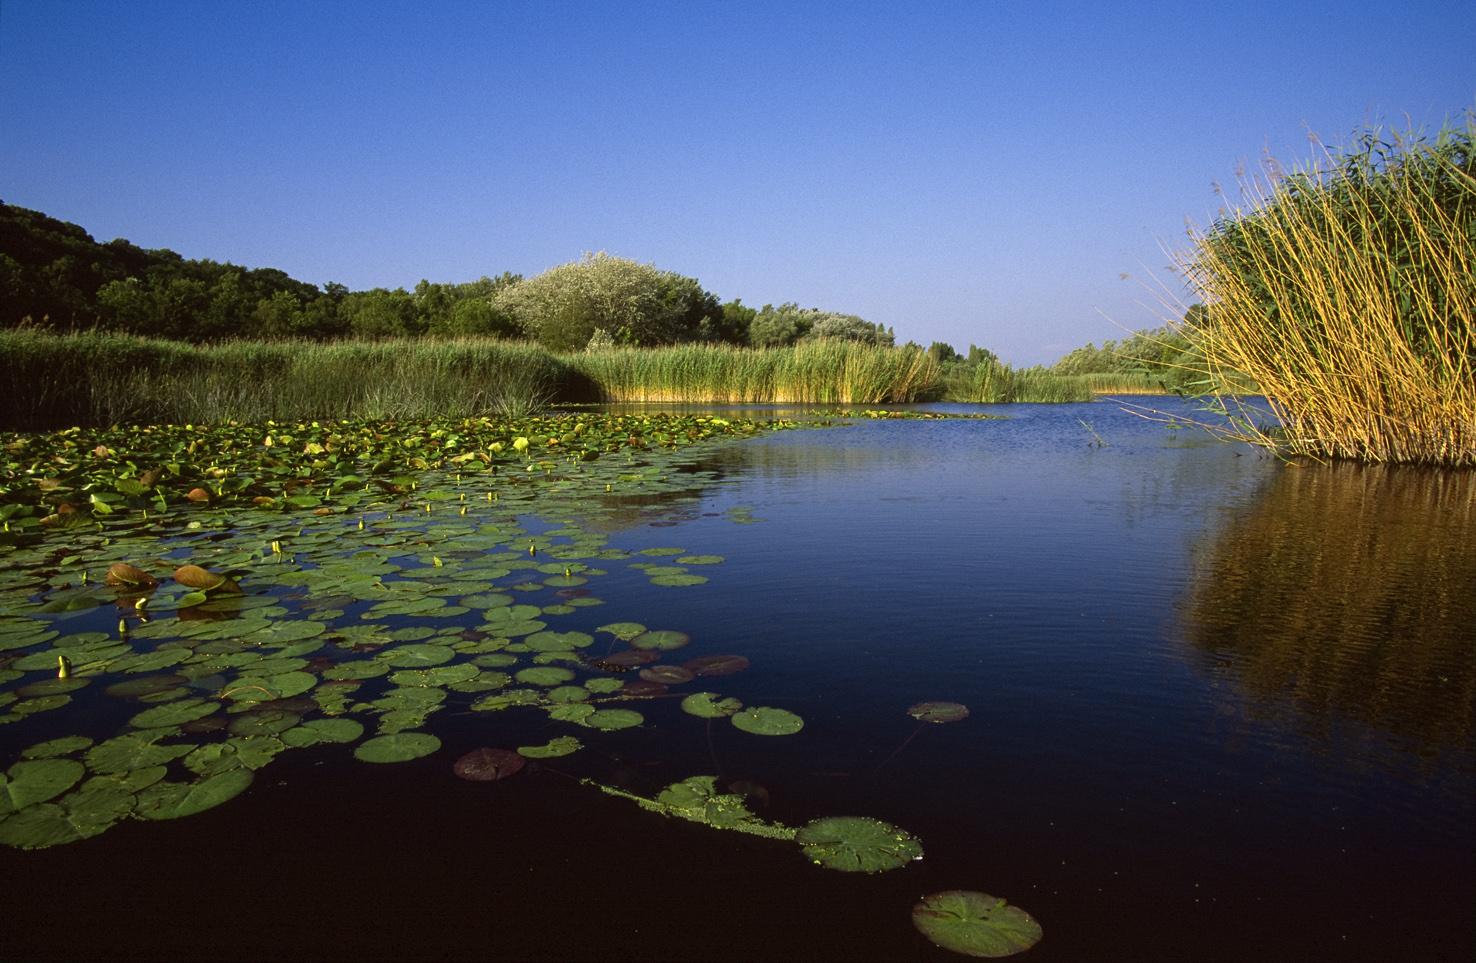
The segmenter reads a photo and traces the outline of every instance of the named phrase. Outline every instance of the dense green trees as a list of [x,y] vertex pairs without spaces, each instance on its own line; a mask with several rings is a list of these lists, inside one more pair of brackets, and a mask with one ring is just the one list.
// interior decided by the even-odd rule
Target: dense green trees
[[800,308],[796,303],[788,302],[778,306],[766,305],[752,318],[749,327],[748,343],[758,347],[791,345],[801,341],[822,338],[833,338],[879,345],[891,345],[895,343],[893,333],[880,324],[872,324],[857,316],[826,311],[816,308]]

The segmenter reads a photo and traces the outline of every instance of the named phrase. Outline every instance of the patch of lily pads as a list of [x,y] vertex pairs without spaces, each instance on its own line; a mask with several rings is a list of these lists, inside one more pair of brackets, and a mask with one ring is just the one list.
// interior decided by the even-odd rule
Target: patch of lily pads
[[[606,601],[596,593],[612,565],[634,567],[660,588],[701,586],[709,577],[690,571],[725,559],[672,546],[625,551],[579,520],[622,519],[653,500],[690,498],[708,480],[699,472],[671,473],[665,451],[791,425],[687,416],[600,416],[577,414],[503,422],[480,418],[396,426],[356,423],[128,427],[0,437],[0,721],[32,739],[0,768],[0,844],[34,849],[86,840],[127,819],[159,821],[202,813],[249,791],[257,773],[286,751],[340,752],[374,765],[415,763],[443,750],[429,720],[447,709],[491,720],[500,711],[538,712],[597,741],[649,723],[631,704],[678,695],[682,712],[765,737],[799,734],[805,721],[793,712],[715,693],[668,690],[750,668],[740,654],[702,654],[679,663],[664,661],[693,641],[685,632],[617,621],[583,632],[557,622]],[[796,829],[755,816],[743,792],[721,791],[712,776],[693,776],[648,797],[598,785],[664,816],[798,844],[807,858],[826,868],[865,872],[900,868],[921,856],[920,843],[899,828],[861,817],[827,818]],[[928,937],[961,953],[1022,943],[1029,931],[1012,906],[972,902],[950,890],[913,916]],[[466,752],[451,767],[462,779],[493,783],[517,774],[532,760],[549,767],[584,747],[580,737],[554,734],[541,744]],[[968,710],[950,703],[921,703],[909,711],[921,722],[958,722]],[[113,734],[94,730],[96,717],[120,720]],[[755,520],[741,507],[728,515],[742,524]],[[528,526],[531,512],[555,527]]]

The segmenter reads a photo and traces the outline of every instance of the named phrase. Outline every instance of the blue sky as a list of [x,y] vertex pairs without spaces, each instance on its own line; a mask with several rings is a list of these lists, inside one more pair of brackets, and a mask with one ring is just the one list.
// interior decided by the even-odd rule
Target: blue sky
[[0,199],[79,223],[96,236],[248,265],[279,267],[307,281],[363,287],[464,280],[508,270],[528,274],[600,249],[696,277],[722,299],[824,306],[894,326],[899,339],[987,345],[1015,363],[1048,362],[1074,346],[1161,321],[1148,278],[1171,279],[1161,247],[1183,247],[1185,217],[1204,223],[1220,203],[1210,187],[1268,148],[1285,160],[1309,157],[1307,127],[1334,143],[1368,121],[1435,123],[1476,103],[1476,3],[762,3],[104,3],[4,0],[0,5]]

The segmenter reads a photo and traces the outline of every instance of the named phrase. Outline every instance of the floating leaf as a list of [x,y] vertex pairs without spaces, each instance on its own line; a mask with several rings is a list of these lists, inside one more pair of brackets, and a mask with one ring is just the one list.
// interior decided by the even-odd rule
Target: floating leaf
[[721,563],[725,560],[723,556],[715,555],[686,555],[675,559],[679,564],[686,565],[712,565]]
[[22,809],[33,804],[47,801],[63,793],[77,783],[85,773],[85,767],[75,760],[52,758],[17,762],[5,773],[0,775],[0,814]]
[[655,665],[639,670],[639,677],[645,680],[668,685],[681,684],[692,680],[695,676],[691,671],[678,666]]
[[779,736],[797,733],[803,728],[804,724],[802,717],[786,710],[769,707],[751,707],[733,715],[731,721],[736,728],[752,734],[768,736]]
[[584,720],[584,724],[590,727],[603,730],[618,730],[638,726],[643,723],[644,717],[637,711],[621,709],[607,709],[595,711]]
[[731,675],[749,668],[751,663],[746,657],[735,655],[708,655],[690,659],[683,663],[683,667],[697,675],[710,677]]
[[924,851],[916,838],[891,824],[867,817],[828,817],[813,821],[798,831],[796,841],[800,843],[806,856],[818,865],[837,870],[873,873],[897,868],[922,857]]
[[43,759],[63,756],[89,748],[94,743],[91,738],[83,736],[66,736],[39,743],[30,747],[23,751],[22,756],[27,759]]
[[218,806],[243,792],[253,781],[254,775],[250,769],[238,768],[205,777],[192,783],[159,782],[139,794],[136,812],[142,818],[159,820],[186,817]]
[[683,711],[701,718],[717,718],[733,716],[743,708],[742,701],[732,697],[723,697],[711,692],[699,692],[686,696],[679,705]]
[[594,664],[600,668],[615,671],[624,671],[656,661],[661,657],[656,651],[646,650],[627,650],[621,652],[617,652],[594,660]]
[[912,921],[922,934],[940,947],[977,958],[998,958],[1016,954],[1032,948],[1043,936],[1041,925],[1026,912],[1000,898],[976,891],[951,890],[927,896],[912,909]]
[[520,746],[517,750],[518,754],[528,759],[551,758],[562,757],[573,753],[582,747],[582,743],[577,739],[571,736],[561,736],[553,739],[541,746]]
[[398,763],[421,758],[437,751],[441,745],[440,739],[430,734],[411,732],[400,732],[371,738],[354,749],[354,755],[362,761],[374,763]]
[[950,702],[921,702],[910,707],[907,711],[908,715],[920,721],[940,724],[956,722],[968,717],[969,709],[962,704]]
[[159,584],[157,579],[147,572],[127,563],[119,562],[110,566],[105,577],[106,584],[122,587],[145,589],[155,588]]
[[174,580],[182,585],[208,593],[212,591],[239,592],[239,586],[224,576],[210,572],[203,568],[192,564],[187,564],[176,569],[173,575]]
[[514,775],[523,769],[526,760],[518,753],[510,750],[492,748],[479,748],[464,755],[455,762],[453,770],[458,777],[471,781],[495,781]]
[[628,641],[645,632],[646,628],[641,624],[630,622],[619,622],[599,626],[595,631],[609,633],[623,641]]
[[515,674],[514,678],[519,682],[530,685],[549,686],[556,686],[571,680],[575,677],[575,673],[568,669],[554,666],[539,666],[521,670]]
[[174,727],[209,715],[219,710],[221,706],[219,702],[200,699],[190,699],[168,703],[138,713],[130,719],[130,725],[141,729]]
[[646,631],[630,640],[631,646],[635,649],[664,651],[673,650],[686,646],[690,641],[690,636],[682,632],[671,630]]
[[347,743],[355,741],[362,736],[364,729],[363,724],[351,719],[316,719],[282,732],[279,737],[288,747],[301,748],[324,743]]
[[158,741],[169,733],[155,731],[149,732],[128,733],[102,742],[88,750],[85,757],[88,768],[99,773],[121,773],[165,764],[188,753],[195,747],[191,744],[158,745]]
[[685,587],[703,584],[709,581],[708,577],[682,573],[680,574],[663,574],[655,576],[650,579],[650,584],[665,587]]

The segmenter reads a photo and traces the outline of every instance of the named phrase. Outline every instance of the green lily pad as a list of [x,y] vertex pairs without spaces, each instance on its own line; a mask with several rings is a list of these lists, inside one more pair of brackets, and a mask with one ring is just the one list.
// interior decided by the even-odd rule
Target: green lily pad
[[646,650],[668,651],[686,646],[690,641],[690,636],[682,632],[671,630],[657,630],[643,633],[629,640],[632,647],[637,649]]
[[296,726],[301,718],[300,714],[284,709],[264,708],[243,713],[231,721],[228,728],[231,733],[238,736],[271,735],[283,732]]
[[583,725],[587,719],[597,711],[595,707],[586,703],[576,703],[555,704],[548,711],[549,717],[554,720]]
[[376,736],[359,745],[354,751],[355,757],[365,762],[378,763],[396,763],[409,761],[426,756],[438,750],[441,745],[440,739],[430,734],[413,732],[398,732],[392,734]]
[[514,677],[518,682],[531,685],[548,686],[558,686],[575,678],[575,673],[565,668],[553,666],[537,666],[518,671]]
[[106,774],[127,772],[165,764],[190,752],[196,746],[188,744],[159,745],[158,741],[169,733],[160,731],[145,731],[121,735],[98,744],[86,752],[85,759],[88,767],[95,772]]
[[46,741],[32,746],[23,751],[22,756],[26,759],[42,759],[60,757],[84,750],[92,746],[94,741],[90,738],[83,736],[67,736]]
[[617,691],[623,687],[624,683],[619,679],[604,677],[594,677],[585,681],[584,685],[587,690],[595,694],[609,694]]
[[677,563],[684,565],[713,565],[721,563],[725,560],[724,556],[714,555],[685,555],[676,559]]
[[581,748],[582,744],[579,740],[571,736],[561,736],[553,739],[541,746],[520,746],[517,750],[518,754],[528,759],[553,758],[569,755]]
[[585,718],[584,725],[601,730],[617,730],[639,726],[644,722],[644,718],[639,712],[623,709],[606,709],[595,711]]
[[260,769],[269,763],[281,752],[288,747],[280,740],[268,734],[233,738],[225,742],[211,743],[197,748],[182,759],[185,767],[198,774],[207,776],[237,768]]
[[654,576],[650,580],[650,584],[665,587],[685,587],[703,584],[709,581],[708,577],[683,573],[684,574],[663,574]]
[[333,718],[311,720],[281,733],[279,737],[288,747],[301,748],[326,743],[350,743],[361,737],[364,731],[363,724],[351,719]]
[[581,686],[563,685],[551,689],[547,695],[550,702],[557,703],[566,703],[581,702],[587,700],[591,695],[590,691]]
[[645,632],[646,626],[631,622],[619,622],[599,626],[595,631],[609,633],[623,641],[628,641]]
[[717,718],[733,716],[743,708],[742,701],[732,697],[723,697],[711,692],[698,692],[686,696],[679,705],[682,710],[700,718]]
[[36,803],[46,802],[69,789],[82,778],[86,770],[82,763],[69,759],[53,758],[18,762],[5,773],[0,775],[0,814],[16,811]]
[[951,890],[927,896],[913,908],[912,919],[915,927],[936,945],[955,952],[979,958],[1000,958],[1027,951],[1042,939],[1043,931],[1039,923],[1026,912],[1000,898],[976,891]]
[[456,653],[448,646],[430,643],[402,645],[386,651],[379,656],[387,665],[397,668],[425,668],[442,664],[451,661]]
[[174,727],[209,715],[221,709],[221,703],[197,698],[163,704],[136,714],[130,720],[130,725],[142,729]]
[[798,733],[804,726],[803,718],[786,710],[769,707],[750,707],[732,716],[731,721],[736,728],[752,734],[767,736],[780,736]]
[[469,680],[480,674],[480,667],[468,663],[437,666],[427,669],[410,669],[394,671],[388,679],[397,686],[414,687],[427,687],[444,686]]
[[920,721],[941,724],[956,722],[968,717],[969,709],[962,704],[950,702],[921,702],[910,707],[907,711],[908,715]]
[[32,806],[0,822],[0,844],[23,849],[39,849],[72,842],[85,838],[83,828],[75,824],[67,811],[59,805],[47,803]]
[[804,854],[816,864],[835,870],[874,873],[897,868],[922,857],[924,851],[917,839],[903,830],[882,821],[866,817],[828,817],[813,821],[798,831],[795,839],[803,848]]
[[250,785],[254,777],[252,769],[238,768],[205,777],[192,783],[160,782],[139,793],[136,814],[142,818],[157,820],[179,818],[199,813],[219,805],[240,794]]

